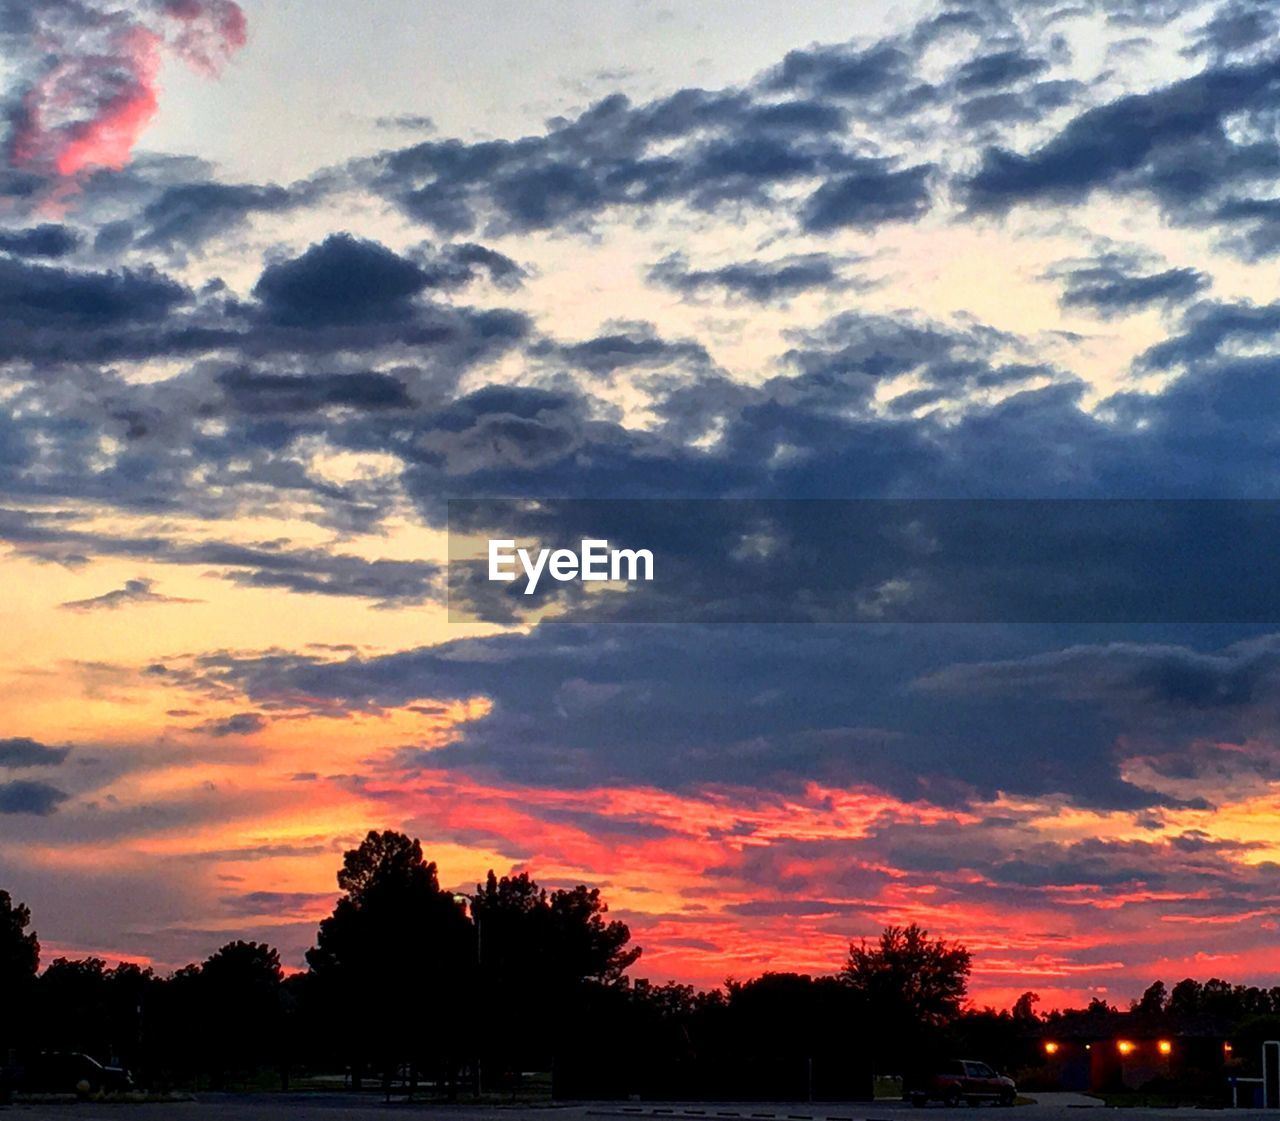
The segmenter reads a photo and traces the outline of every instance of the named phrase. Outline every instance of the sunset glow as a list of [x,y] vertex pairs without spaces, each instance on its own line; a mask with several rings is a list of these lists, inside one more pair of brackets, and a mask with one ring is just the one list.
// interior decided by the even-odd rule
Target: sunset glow
[[[1272,13],[1228,25],[1229,4],[1175,3],[1161,26],[1138,3],[822,6],[746,3],[732,24],[636,5],[527,25],[514,9],[490,31],[441,6],[370,3],[366,36],[350,33],[348,6],[183,1],[40,3],[5,38],[9,71],[0,228],[0,697],[0,887],[30,906],[45,958],[92,955],[177,969],[235,936],[269,941],[296,971],[335,901],[341,855],[375,827],[416,836],[449,891],[525,870],[545,887],[596,886],[644,951],[631,976],[710,987],[770,970],[833,974],[855,941],[913,922],[972,951],[971,1002],[1003,1009],[1031,990],[1045,1009],[1126,1003],[1159,977],[1280,985],[1280,640],[1275,621],[1185,624],[1177,614],[1141,622],[881,623],[877,607],[930,593],[922,562],[858,587],[867,623],[724,623],[699,613],[708,589],[660,590],[673,622],[619,622],[548,576],[539,601],[460,622],[449,601],[448,499],[1274,499],[1280,496],[1280,206],[1273,193],[1280,72]],[[1109,542],[1086,527],[1069,533],[1051,571],[1016,542],[984,541],[1009,595],[1068,593]],[[706,551],[756,571],[763,613],[789,590],[786,537],[766,524],[725,546],[709,504]],[[832,568],[866,558],[834,543]],[[701,525],[670,536],[696,553]],[[921,558],[942,548],[918,526]]]

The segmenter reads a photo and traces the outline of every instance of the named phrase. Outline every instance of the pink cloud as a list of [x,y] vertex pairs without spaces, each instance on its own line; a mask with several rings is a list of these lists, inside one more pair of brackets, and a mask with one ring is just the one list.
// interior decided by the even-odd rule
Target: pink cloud
[[10,114],[9,159],[14,166],[53,177],[68,178],[92,169],[118,169],[127,164],[135,144],[159,108],[159,75],[165,55],[174,57],[202,73],[215,77],[231,56],[245,44],[247,31],[243,12],[233,0],[160,0],[139,12],[85,6],[37,5],[31,16],[32,33],[17,64],[18,108]]

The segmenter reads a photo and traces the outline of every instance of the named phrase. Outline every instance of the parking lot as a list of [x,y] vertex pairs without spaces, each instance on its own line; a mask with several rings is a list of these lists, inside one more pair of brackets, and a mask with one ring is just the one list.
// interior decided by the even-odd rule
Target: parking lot
[[[272,1121],[282,1117],[294,1121],[366,1121],[413,1114],[429,1114],[443,1121],[481,1121],[488,1118],[516,1121],[584,1121],[591,1118],[644,1121],[908,1121],[972,1121],[984,1115],[1012,1120],[1010,1111],[996,1107],[928,1107],[923,1112],[898,1101],[840,1103],[590,1103],[536,1106],[506,1105],[432,1105],[394,1100],[387,1102],[380,1097],[309,1093],[287,1094],[202,1095],[197,1101],[142,1104],[77,1103],[39,1104],[20,1103],[0,1108],[0,1115],[18,1121],[62,1121],[71,1117],[79,1121],[168,1121]],[[1012,1115],[1022,1121],[1089,1121],[1082,1111],[1107,1109],[1098,1100],[1075,1094],[1042,1094],[1031,1104],[1017,1106]],[[1261,1110],[1220,1110],[1132,1108],[1119,1111],[1122,1121],[1187,1121],[1196,1115],[1224,1113],[1240,1121],[1274,1121],[1275,1113]]]

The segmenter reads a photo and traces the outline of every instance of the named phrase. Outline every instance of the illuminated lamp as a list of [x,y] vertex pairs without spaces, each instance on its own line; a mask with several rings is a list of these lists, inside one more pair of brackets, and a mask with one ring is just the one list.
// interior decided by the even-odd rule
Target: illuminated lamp
[[1223,1049],[1224,1053],[1229,1054],[1233,1051],[1233,1045],[1229,1042],[1223,1042]]
[[1135,1044],[1128,1040],[1119,1040],[1116,1045],[1117,1049],[1122,1056],[1126,1056],[1132,1053],[1135,1049]]
[[1172,1043],[1168,1040],[1160,1040],[1157,1045],[1158,1050],[1161,1055],[1167,1056],[1171,1054],[1173,1049]]
[[1044,1050],[1046,1054],[1051,1055],[1057,1054],[1059,1050],[1059,1045],[1057,1042],[1049,1041],[1044,1042]]

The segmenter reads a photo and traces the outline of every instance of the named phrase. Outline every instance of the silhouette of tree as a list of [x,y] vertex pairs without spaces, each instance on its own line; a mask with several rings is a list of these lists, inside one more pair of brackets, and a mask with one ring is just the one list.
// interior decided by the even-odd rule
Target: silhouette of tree
[[146,1008],[158,983],[152,969],[121,961],[115,968],[106,972],[107,992],[107,1014],[110,1036],[112,1056],[126,1067],[137,1069],[145,1064],[144,1040],[143,1036]]
[[918,925],[886,927],[877,942],[851,944],[848,959],[840,975],[857,997],[865,1015],[877,1025],[876,1050],[878,1060],[904,1072],[907,1061],[928,1063],[940,1043],[939,1030],[959,1014],[966,995],[971,963],[969,951],[960,944],[932,938]]
[[971,963],[970,952],[962,945],[928,937],[928,933],[915,923],[906,927],[890,926],[883,931],[877,943],[869,945],[866,941],[851,945],[847,962],[842,973],[844,979],[873,1009],[889,1011],[898,1017],[907,1017],[921,1024],[941,1025],[958,1015],[966,995]]
[[1198,1014],[1201,1009],[1201,1002],[1202,984],[1194,979],[1187,978],[1174,984],[1165,1007],[1171,1016],[1180,1017]]
[[37,981],[41,1026],[40,1035],[45,1047],[55,1050],[78,1051],[105,1057],[111,1046],[108,1018],[106,963],[100,958],[70,959],[60,957],[51,962]]
[[205,1013],[201,966],[193,963],[176,970],[170,977],[154,986],[148,996],[141,1033],[146,1043],[147,1066],[154,1072],[164,1072],[165,1080],[182,1085],[194,1085],[200,1073],[208,1073],[208,1040],[209,1030]]
[[151,971],[130,963],[120,963],[110,970],[100,958],[69,959],[61,956],[52,962],[39,977],[36,988],[39,1011],[35,1038],[46,1049],[85,1052],[104,1062],[137,1063],[139,1056],[143,1004],[155,980]]
[[1037,993],[1027,991],[1018,997],[1011,1009],[1011,1015],[1014,1020],[1025,1024],[1034,1023],[1038,1018],[1034,1007],[1041,1000]]
[[1132,1006],[1135,1011],[1148,1015],[1158,1015],[1164,1012],[1168,998],[1168,993],[1164,981],[1157,980],[1150,985]]
[[[41,1049],[82,1050],[103,1061],[121,1060],[145,1086],[218,1084],[296,1058],[318,1072],[332,1073],[340,1061],[353,1069],[435,1071],[438,1085],[458,1086],[462,1065],[482,1057],[486,1072],[552,1070],[555,1094],[565,1097],[694,1097],[853,1100],[871,1092],[871,1064],[912,1079],[939,1058],[970,1054],[1015,1072],[1043,1062],[1039,1027],[1085,1018],[1085,1025],[1113,1031],[1115,1007],[1097,997],[1084,1009],[1036,1013],[1037,994],[1024,992],[1008,1011],[963,1009],[971,960],[964,946],[932,938],[917,926],[886,928],[876,942],[852,944],[842,972],[823,978],[776,972],[704,992],[676,983],[653,985],[626,975],[641,953],[595,889],[544,890],[526,874],[487,878],[464,909],[458,897],[441,890],[435,865],[425,860],[418,842],[399,832],[374,832],[345,856],[337,879],[342,892],[307,956],[311,971],[284,979],[279,953],[265,944],[238,940],[163,980],[136,964],[58,958],[38,974],[40,948],[27,909],[0,891],[0,1041],[20,1053]],[[1160,1031],[1173,1031],[1180,1016],[1230,1037],[1238,1064],[1255,1061],[1261,1041],[1280,1035],[1280,990],[1187,978],[1168,990],[1157,980],[1129,1008],[1170,1018]],[[1187,1068],[1179,1077],[1209,1094],[1222,1088],[1204,1070]],[[19,1002],[24,986],[35,1002]]]
[[4,993],[4,1007],[0,1014],[0,1044],[7,1049],[30,1031],[30,1004],[39,963],[40,945],[35,931],[27,932],[31,917],[29,909],[23,904],[14,902],[8,892],[0,890],[0,993]]
[[629,946],[631,932],[624,922],[606,920],[607,908],[598,891],[584,886],[547,893],[525,873],[499,878],[490,870],[485,885],[479,885],[469,903],[478,941],[477,955],[480,978],[478,1012],[485,1018],[482,1045],[489,1059],[510,1070],[532,1061],[549,1061],[556,1049],[565,1047],[564,1028],[580,1018],[586,986],[618,987],[624,983],[626,970],[640,957],[640,948]]
[[8,992],[10,987],[34,979],[39,966],[40,946],[36,932],[26,933],[31,917],[29,908],[21,903],[15,904],[7,891],[0,890],[0,982]]
[[1211,978],[1203,984],[1200,993],[1200,1011],[1206,1015],[1222,1018],[1231,1018],[1241,1014],[1245,990],[1243,986],[1233,986],[1230,982],[1217,978]]
[[1039,1062],[1043,1058],[1037,1028],[1040,1021],[1034,1011],[1033,992],[1019,998],[1012,1011],[998,1011],[989,1007],[979,1010],[966,1010],[947,1028],[944,1037],[948,1057],[958,1055],[981,1058],[1004,1072],[1016,1071]]
[[553,966],[564,981],[586,980],[605,985],[621,984],[626,970],[638,960],[642,952],[640,947],[627,948],[631,935],[628,927],[621,921],[606,921],[607,906],[601,898],[599,889],[580,886],[571,889],[554,891],[549,898],[552,926]]
[[199,972],[199,1004],[203,1013],[207,1042],[206,1052],[214,1087],[222,1087],[232,1072],[252,1072],[265,1065],[275,1065],[280,1054],[279,1032],[281,1016],[280,991],[283,975],[278,951],[265,943],[237,940],[223,946],[205,961]]
[[471,899],[471,913],[481,937],[480,951],[488,971],[499,973],[526,973],[535,968],[550,976],[553,984],[565,985],[588,981],[611,986],[622,982],[625,972],[642,955],[640,947],[627,947],[632,935],[624,922],[605,920],[608,908],[597,889],[583,886],[547,893],[525,873],[499,879],[490,870],[486,883]]
[[461,905],[439,887],[436,865],[425,861],[418,841],[400,833],[371,831],[358,848],[347,852],[337,881],[344,894],[319,928],[316,945],[306,955],[334,1031],[356,1074],[372,1060],[387,1074],[405,1062],[417,1069],[425,1062],[452,1079],[458,1063],[470,1050],[463,997],[474,975],[475,944],[472,926]]
[[[735,1077],[759,1097],[864,1097],[871,1087],[848,1087],[848,1062],[859,1063],[862,1051],[854,1005],[857,998],[839,978],[768,972],[745,983],[727,982],[728,1009],[733,1029],[733,1049],[748,1062],[740,1064]],[[832,1093],[827,1087],[844,1086],[844,1093]]]

